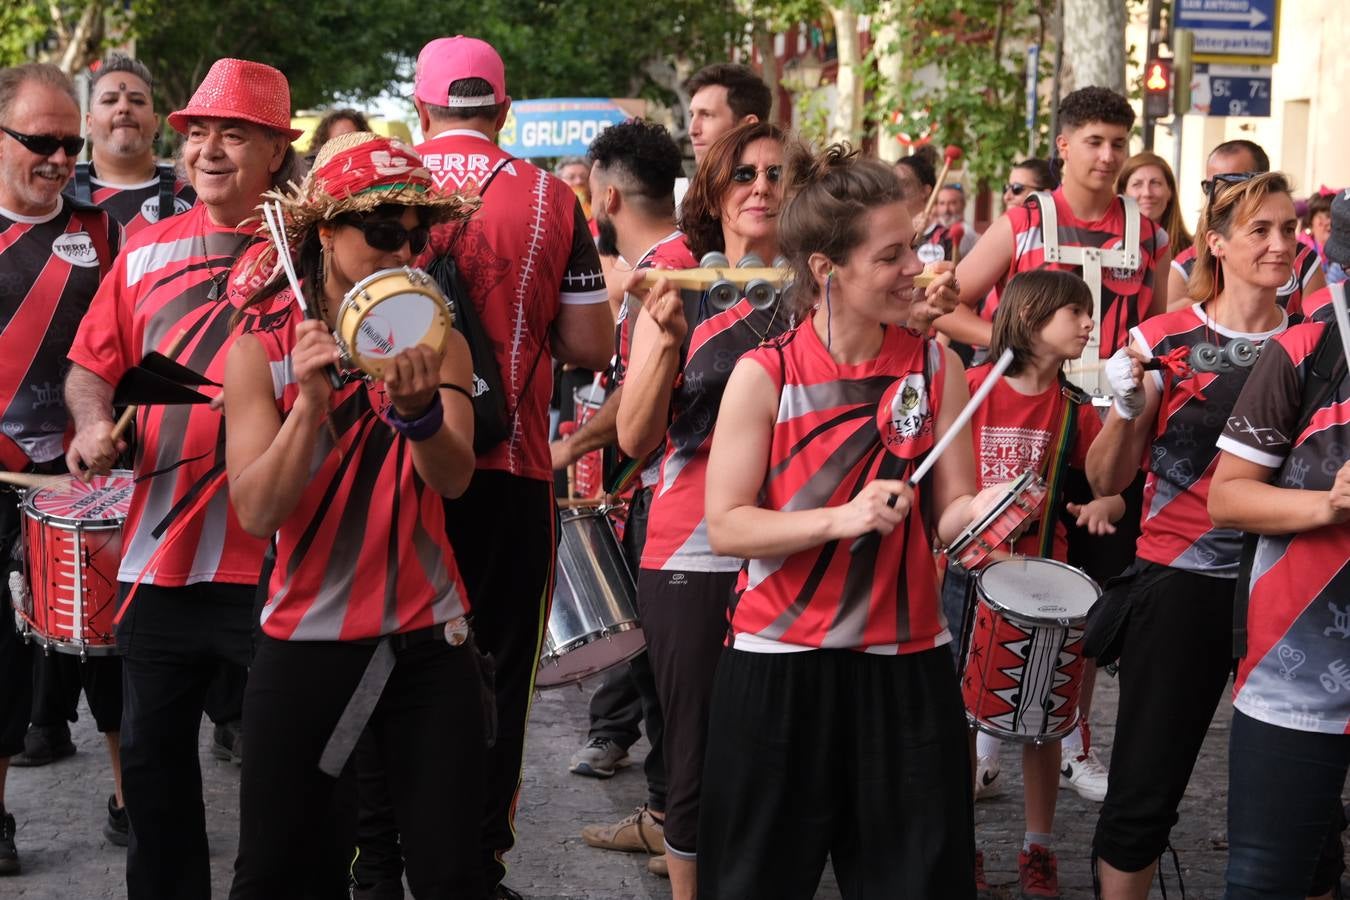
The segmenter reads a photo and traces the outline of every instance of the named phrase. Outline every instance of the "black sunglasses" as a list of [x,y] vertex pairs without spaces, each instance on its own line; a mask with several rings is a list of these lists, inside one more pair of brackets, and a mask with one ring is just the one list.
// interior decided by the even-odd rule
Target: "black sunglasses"
[[1218,174],[1214,178],[1203,180],[1201,184],[1208,202],[1212,202],[1220,184],[1228,185],[1243,183],[1252,179],[1261,173],[1247,172],[1245,173],[1226,173]]
[[419,254],[425,249],[429,241],[430,229],[420,225],[410,229],[405,228],[398,220],[382,219],[365,220],[353,219],[345,223],[360,230],[368,246],[374,249],[389,253],[398,252],[406,243],[414,255]]
[[73,158],[79,155],[85,144],[85,139],[79,136],[61,137],[50,135],[34,135],[22,133],[1,125],[1,130],[17,141],[32,153],[42,157],[48,157],[56,153],[57,149],[64,149],[67,156]]
[[781,165],[772,165],[762,170],[746,163],[734,167],[732,171],[732,181],[739,184],[749,184],[754,182],[761,171],[765,174],[770,183],[777,183],[782,179],[783,170]]
[[1019,196],[1025,192],[1035,190],[1032,186],[1014,182],[1012,183],[1006,183],[1003,188],[1004,192],[1015,196]]

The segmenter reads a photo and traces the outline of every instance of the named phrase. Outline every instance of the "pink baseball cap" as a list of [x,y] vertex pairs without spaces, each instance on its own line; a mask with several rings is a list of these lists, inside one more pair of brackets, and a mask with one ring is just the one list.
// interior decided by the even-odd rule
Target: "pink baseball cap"
[[[415,80],[415,97],[427,103],[439,106],[465,108],[500,104],[509,99],[505,89],[504,67],[498,52],[489,44],[479,39],[458,35],[434,40],[423,47],[418,56]],[[453,83],[467,78],[481,78],[492,86],[492,94],[472,97],[450,97],[450,88]]]

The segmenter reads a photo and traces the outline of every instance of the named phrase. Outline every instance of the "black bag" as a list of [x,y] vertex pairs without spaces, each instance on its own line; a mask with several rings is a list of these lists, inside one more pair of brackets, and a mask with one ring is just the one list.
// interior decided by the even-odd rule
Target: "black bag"
[[[471,387],[471,398],[474,414],[474,452],[481,455],[510,437],[513,415],[507,408],[507,399],[493,344],[484,327],[453,255],[453,249],[469,223],[465,220],[448,247],[427,266],[427,272],[436,282],[451,308],[454,328],[463,335],[468,345],[473,365],[473,383]],[[508,157],[495,168],[480,188],[479,197],[483,197],[496,176],[513,158]]]
[[1143,560],[1137,560],[1123,572],[1105,583],[1102,595],[1089,611],[1083,641],[1083,657],[1095,660],[1099,667],[1106,668],[1117,661],[1123,648],[1125,629],[1131,610],[1133,593],[1139,576],[1148,566]]

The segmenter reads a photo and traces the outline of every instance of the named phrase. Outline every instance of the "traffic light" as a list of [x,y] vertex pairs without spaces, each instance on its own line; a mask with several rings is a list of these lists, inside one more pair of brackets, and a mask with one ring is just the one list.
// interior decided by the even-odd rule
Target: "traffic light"
[[1172,60],[1161,58],[1150,58],[1146,64],[1144,76],[1144,112],[1146,117],[1154,119],[1165,118],[1171,114],[1171,104],[1173,93],[1173,77]]

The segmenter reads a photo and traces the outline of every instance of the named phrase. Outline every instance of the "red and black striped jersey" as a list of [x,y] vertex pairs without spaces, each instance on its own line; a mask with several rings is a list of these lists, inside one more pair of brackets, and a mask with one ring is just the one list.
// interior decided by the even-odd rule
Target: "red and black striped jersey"
[[[1260,535],[1252,568],[1247,619],[1249,652],[1240,662],[1234,689],[1234,706],[1253,718],[1288,729],[1339,734],[1350,732],[1350,664],[1346,660],[1345,642],[1350,636],[1350,522],[1290,535]],[[1330,489],[1350,447],[1350,378],[1343,378],[1299,432],[1299,416],[1312,357],[1326,326],[1322,322],[1297,326],[1268,341],[1218,440],[1219,449],[1278,472],[1277,487],[1322,492]]]
[[[161,179],[159,175],[142,183],[129,185],[117,184],[100,180],[90,163],[89,168],[89,188],[90,202],[109,212],[123,228],[125,238],[130,239],[146,226],[160,221]],[[173,214],[180,214],[190,209],[196,201],[195,191],[185,180],[168,173],[173,179]],[[70,192],[75,191],[75,181],[66,190]]]
[[683,362],[672,393],[670,422],[658,481],[654,489],[641,568],[733,572],[740,568],[741,560],[713,554],[707,540],[704,497],[706,469],[713,431],[724,390],[739,356],[791,328],[783,296],[770,309],[756,309],[743,299],[727,310],[717,311],[693,291],[681,291],[691,326]]
[[[1046,456],[1060,426],[1069,399],[1060,384],[1056,384],[1036,396],[1025,395],[1014,389],[1005,377],[1000,380],[970,421],[980,490],[1014,480],[1027,471],[1034,471],[1046,478]],[[1067,465],[1081,470],[1085,468],[1087,450],[1102,428],[1100,417],[1090,402],[1081,403],[1075,421],[1075,431],[1067,447]],[[1067,562],[1067,529],[1057,511],[1042,510],[1040,525],[1053,521],[1055,529],[1051,558]],[[966,380],[972,395],[983,383],[993,367],[982,365],[965,371]],[[1022,555],[1038,555],[1040,537],[1030,532],[1018,540],[1015,550]]]
[[[1128,332],[1147,317],[1153,300],[1156,279],[1166,275],[1156,271],[1158,260],[1168,248],[1168,238],[1165,232],[1146,217],[1141,216],[1139,234],[1141,265],[1134,269],[1102,268],[1102,307],[1098,312],[1100,323],[1100,357],[1105,359],[1126,343]],[[1075,216],[1064,195],[1062,187],[1053,192],[1058,222],[1058,239],[1061,246],[1094,247],[1106,250],[1121,249],[1125,230],[1125,215],[1123,202],[1112,202],[1104,216],[1097,221],[1086,221]],[[1045,264],[1039,200],[1033,195],[1023,206],[1011,209],[1006,214],[1012,227],[1014,244],[1009,276],[1043,268],[1081,273],[1081,266],[1068,263]]]
[[[763,367],[780,392],[760,505],[782,511],[845,505],[873,478],[906,478],[919,457],[931,449],[946,373],[941,346],[905,328],[887,327],[877,358],[855,365],[839,364],[830,356],[809,320],[771,345],[750,351],[746,357]],[[833,648],[892,654],[919,652],[951,641],[937,598],[936,571],[922,500],[927,485],[920,483],[908,515],[897,528],[868,550],[850,553],[850,541],[834,541],[784,557],[748,560],[741,575],[732,616],[733,645],[738,649],[772,652],[788,649]],[[887,422],[894,425],[885,441],[878,420],[884,403]]]
[[1305,321],[1313,321],[1331,323],[1334,319],[1330,286],[1325,285],[1317,290],[1301,298],[1299,310],[1293,309],[1291,304],[1290,313],[1299,312],[1303,316]]
[[[262,614],[262,630],[279,640],[357,640],[410,631],[446,622],[468,612],[467,595],[445,529],[443,498],[424,483],[415,470],[410,442],[389,424],[391,405],[382,383],[356,380],[334,393],[329,421],[338,435],[335,445],[327,428],[319,428],[309,481],[294,512],[282,523],[275,537],[276,557]],[[284,418],[300,395],[289,360],[300,315],[289,290],[278,294],[267,315],[249,316],[243,330],[258,338],[269,360],[278,409]]]
[[508,439],[479,456],[478,466],[538,480],[552,480],[548,434],[552,376],[549,342],[552,326],[564,304],[606,303],[608,299],[599,257],[576,194],[562,180],[523,160],[512,158],[480,132],[451,129],[416,147],[441,190],[473,192],[497,170],[482,204],[465,225],[454,223],[433,228],[432,241],[419,266],[450,249],[489,337],[495,345],[498,365],[507,394],[507,410],[516,412]]
[[[1208,491],[1219,454],[1216,443],[1252,368],[1229,364],[1221,372],[1197,372],[1183,380],[1157,371],[1147,373],[1162,392],[1148,464],[1137,556],[1153,562],[1211,576],[1236,577],[1241,547],[1241,532],[1214,526],[1207,511]],[[1226,330],[1209,319],[1200,303],[1147,320],[1132,332],[1137,346],[1151,356],[1162,356],[1180,347],[1192,348],[1204,341],[1223,349],[1236,339],[1247,339],[1259,349],[1265,341],[1288,328],[1287,314],[1276,329],[1265,333],[1245,333]]]
[[62,197],[51,214],[29,218],[0,207],[0,443],[5,445],[0,455],[6,468],[24,468],[28,460],[46,463],[61,456],[69,419],[61,388],[69,365],[66,356],[103,276],[111,269],[120,245],[120,229],[106,212]]
[[[1290,278],[1277,290],[1277,302],[1291,314],[1309,315],[1302,302],[1307,286],[1320,268],[1319,260],[1315,249],[1299,243],[1296,251]],[[1172,262],[1172,268],[1179,273],[1184,281],[1188,283],[1197,259],[1197,250],[1194,244],[1177,255]],[[1172,302],[1181,298],[1168,298]]]
[[[223,289],[231,266],[253,235],[211,224],[206,207],[200,204],[183,214],[146,227],[127,245],[98,292],[70,350],[70,359],[113,386],[150,351],[158,351],[217,382],[222,382],[235,309]],[[123,533],[123,556],[118,578],[131,583],[143,574],[145,582],[163,586],[179,586],[198,582],[257,583],[265,544],[242,530],[230,504],[225,486],[224,417],[205,405],[142,406],[137,416],[136,483]],[[168,355],[181,332],[185,337],[180,350]]]

